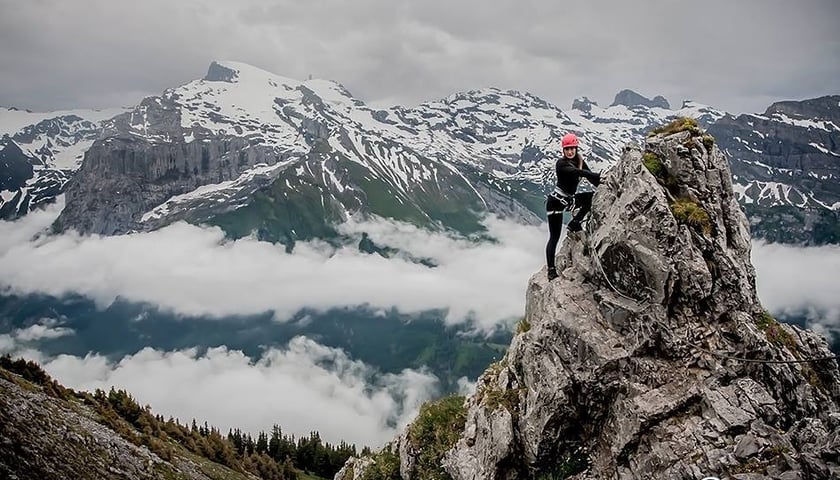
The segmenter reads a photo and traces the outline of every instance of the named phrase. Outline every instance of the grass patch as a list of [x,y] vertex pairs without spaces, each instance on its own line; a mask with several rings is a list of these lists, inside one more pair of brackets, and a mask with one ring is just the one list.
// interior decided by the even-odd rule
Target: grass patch
[[765,311],[755,319],[755,323],[758,328],[764,332],[766,337],[769,342],[777,346],[786,348],[793,353],[797,353],[796,346],[796,342],[792,335],[783,328],[769,313]]
[[648,135],[649,136],[664,134],[668,135],[684,131],[688,131],[695,135],[701,134],[701,130],[696,120],[696,119],[688,117],[680,117],[667,124],[653,129]]
[[486,404],[489,410],[493,411],[501,407],[505,408],[513,415],[519,402],[519,394],[528,390],[524,387],[516,389],[488,389],[485,393]]
[[400,471],[400,460],[398,455],[390,451],[387,447],[372,457],[374,462],[364,471],[361,477],[362,480],[401,480]]
[[516,334],[519,334],[524,333],[530,331],[531,327],[530,323],[527,319],[523,317],[517,325]]
[[816,372],[812,367],[808,365],[804,365],[801,371],[806,380],[813,387],[823,391],[827,391],[826,387]]
[[434,479],[452,479],[442,467],[441,462],[446,451],[452,448],[460,437],[466,422],[466,411],[463,396],[451,396],[432,403],[427,403],[422,406],[416,420],[408,428],[408,438],[420,451],[412,474],[413,478]]
[[705,134],[701,136],[701,140],[707,151],[711,150],[714,144],[714,137],[709,134]]
[[766,474],[766,470],[767,464],[761,461],[756,458],[752,458],[747,461],[742,462],[738,465],[732,467],[729,473],[733,475],[747,473],[755,473]]
[[658,156],[651,152],[645,152],[643,155],[643,161],[644,165],[650,172],[654,177],[659,178],[663,178],[667,172],[665,166]]
[[674,216],[679,223],[686,224],[701,231],[707,235],[711,234],[712,230],[711,220],[708,212],[695,202],[689,199],[681,198],[671,204],[671,209]]

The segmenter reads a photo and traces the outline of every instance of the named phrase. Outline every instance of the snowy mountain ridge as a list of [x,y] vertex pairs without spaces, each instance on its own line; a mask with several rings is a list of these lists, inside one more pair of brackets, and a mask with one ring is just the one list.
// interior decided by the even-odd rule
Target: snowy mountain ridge
[[[604,108],[584,97],[573,101],[573,108],[565,111],[531,94],[487,88],[463,92],[413,107],[373,108],[355,98],[337,82],[315,79],[298,82],[240,62],[213,62],[205,77],[145,99],[137,107],[109,119],[62,116],[62,136],[26,142],[20,135],[22,119],[0,121],[6,147],[18,146],[30,164],[43,160],[38,153],[49,140],[62,157],[44,164],[53,168],[70,166],[67,157],[87,150],[91,167],[77,169],[87,180],[113,168],[112,155],[122,155],[118,175],[139,177],[153,183],[139,188],[120,218],[77,222],[73,218],[74,199],[68,200],[70,222],[62,222],[69,228],[108,234],[153,229],[177,220],[205,221],[253,204],[251,196],[279,180],[287,191],[298,191],[305,183],[328,221],[339,221],[361,211],[424,224],[451,227],[450,223],[474,224],[457,210],[488,211],[531,223],[540,221],[543,195],[553,177],[552,164],[559,153],[559,138],[570,131],[579,135],[589,164],[597,171],[611,167],[629,141],[640,141],[649,130],[677,116],[692,116],[713,133],[732,163],[737,193],[743,203],[766,208],[785,206],[840,212],[840,198],[822,185],[836,179],[837,166],[828,165],[800,176],[801,166],[765,162],[774,147],[766,143],[771,131],[792,131],[783,141],[796,143],[801,130],[826,133],[796,147],[827,157],[840,156],[835,140],[837,104],[819,110],[822,116],[796,106],[803,102],[779,102],[762,115],[736,117],[690,100],[673,111],[661,96],[649,101],[631,91],[620,92],[612,106]],[[22,197],[14,198],[22,189],[36,190],[40,177],[32,177],[20,188],[1,187],[6,219],[26,212]],[[107,187],[100,193],[70,194],[78,199],[88,196],[114,201]],[[74,143],[66,139],[69,133],[84,131]],[[138,161],[140,144],[144,165],[124,163]]]

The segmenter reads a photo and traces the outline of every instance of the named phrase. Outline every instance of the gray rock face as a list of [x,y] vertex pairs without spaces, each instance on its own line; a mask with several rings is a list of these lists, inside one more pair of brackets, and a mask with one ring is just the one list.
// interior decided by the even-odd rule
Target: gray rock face
[[661,96],[657,96],[652,99],[649,99],[629,89],[625,89],[616,94],[614,101],[611,106],[620,105],[624,105],[630,107],[636,106],[655,107],[667,109],[670,109],[670,105],[666,99]]
[[[109,122],[97,141],[86,154],[85,161],[66,187],[66,206],[56,222],[57,230],[72,228],[82,233],[95,233],[107,235],[123,234],[132,231],[150,230],[162,226],[153,220],[141,223],[141,216],[172,197],[190,192],[203,185],[236,179],[243,171],[259,163],[273,165],[288,158],[281,151],[258,143],[254,144],[248,138],[213,135],[199,128],[185,129],[181,126],[180,112],[166,97],[149,97],[134,111],[117,116]],[[183,140],[186,132],[194,135],[196,139],[188,143]],[[256,182],[249,187],[254,190],[264,185]],[[167,223],[178,219],[177,215],[168,217]],[[134,135],[138,128],[143,128],[143,135]],[[138,119],[142,119],[142,127],[138,125]]]
[[586,97],[580,97],[582,98],[575,99],[572,104],[572,109],[581,111],[588,114],[591,110],[592,106],[597,106],[597,103],[593,101]]
[[214,61],[208,68],[208,72],[204,78],[207,81],[220,81],[231,82],[238,77],[236,71],[225,67]]
[[[641,147],[629,145],[616,167],[606,174],[593,200],[592,217],[586,231],[567,237],[558,255],[559,278],[548,283],[544,269],[532,277],[527,288],[525,325],[502,360],[489,368],[478,381],[476,393],[466,399],[467,419],[462,437],[446,454],[442,465],[456,480],[542,478],[607,479],[797,478],[808,479],[836,478],[840,473],[837,446],[840,438],[840,371],[836,360],[807,363],[750,363],[727,357],[790,361],[830,356],[825,340],[812,332],[777,323],[765,315],[756,297],[748,224],[735,199],[727,161],[716,147],[708,151],[702,140],[685,132],[649,138],[644,151],[658,156],[666,171],[657,179],[643,164]],[[679,212],[689,202],[704,221],[693,221]]]
[[[747,222],[735,200],[727,162],[717,148],[707,151],[703,143],[684,133],[648,139],[646,150],[660,157],[673,179],[665,189],[643,165],[641,148],[629,146],[617,166],[606,175],[595,196],[589,232],[568,236],[558,256],[559,279],[548,283],[543,270],[530,279],[525,317],[532,328],[514,339],[506,358],[481,378],[475,395],[468,399],[469,413],[464,436],[446,456],[445,466],[455,479],[521,478],[564,472],[580,479],[723,478],[827,478],[840,472],[836,452],[829,447],[840,435],[837,415],[840,396],[840,372],[835,361],[806,364],[759,364],[729,360],[708,352],[744,357],[791,360],[831,355],[823,339],[810,332],[783,325],[770,326],[792,342],[787,348],[771,342],[755,321],[763,313],[756,297]],[[689,199],[708,213],[709,225],[704,229],[678,221],[670,205],[678,198]],[[508,405],[488,405],[490,394],[508,396]]]
[[[725,116],[709,127],[709,131],[720,142],[718,147],[729,156],[737,183],[745,186],[742,194],[751,199],[747,206],[754,223],[753,234],[777,242],[834,243],[838,241],[836,231],[832,236],[820,237],[819,230],[835,231],[840,205],[840,146],[837,141],[840,135],[840,96],[834,95],[798,102],[779,102],[770,106],[763,115]],[[784,208],[792,204],[799,208]]]

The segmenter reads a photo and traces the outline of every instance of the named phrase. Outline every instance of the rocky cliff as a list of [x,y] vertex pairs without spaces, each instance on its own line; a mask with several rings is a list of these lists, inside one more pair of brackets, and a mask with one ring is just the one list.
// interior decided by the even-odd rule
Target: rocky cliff
[[774,103],[762,114],[740,115],[736,117],[726,115],[710,126],[708,131],[719,140],[719,146],[731,160],[731,167],[737,186],[736,190],[751,221],[753,232],[772,242],[821,244],[840,242],[840,161],[840,141],[840,96],[834,95],[795,102],[791,101]]
[[[417,421],[377,456],[352,462],[336,478],[400,478],[510,479],[531,478],[620,479],[700,479],[708,476],[743,479],[819,479],[840,477],[840,372],[836,359],[808,362],[802,360],[831,357],[825,341],[814,333],[776,322],[764,311],[756,298],[748,222],[737,204],[728,163],[712,139],[690,122],[675,124],[648,138],[644,147],[630,145],[596,191],[590,223],[584,231],[567,237],[558,254],[559,278],[549,283],[544,270],[534,275],[528,284],[525,316],[506,356],[484,373],[460,412],[433,415],[422,411]],[[423,443],[417,423],[440,419],[436,432],[458,431],[450,443]],[[440,470],[421,469],[432,448],[437,454]]]

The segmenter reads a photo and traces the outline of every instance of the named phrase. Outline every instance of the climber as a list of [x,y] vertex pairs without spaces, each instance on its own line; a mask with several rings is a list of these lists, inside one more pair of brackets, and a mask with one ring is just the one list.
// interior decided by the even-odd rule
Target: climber
[[600,182],[600,174],[591,171],[578,152],[578,139],[576,135],[568,132],[562,139],[563,156],[556,161],[556,187],[548,196],[546,202],[547,218],[549,229],[549,238],[546,248],[546,253],[548,272],[548,279],[552,280],[558,276],[555,265],[555,252],[562,230],[563,212],[579,209],[568,225],[569,232],[579,232],[582,228],[581,223],[591,207],[593,192],[576,193],[581,176],[585,178],[594,186],[598,186]]

